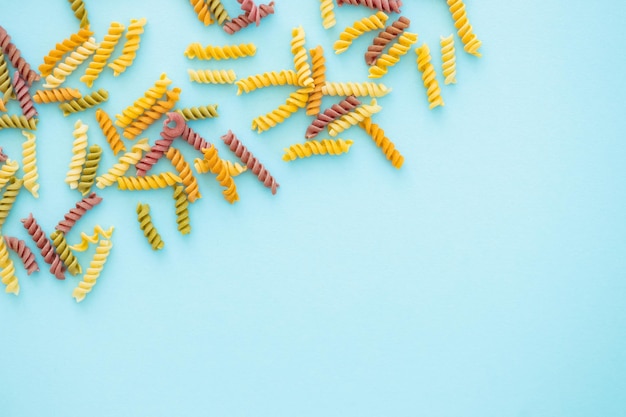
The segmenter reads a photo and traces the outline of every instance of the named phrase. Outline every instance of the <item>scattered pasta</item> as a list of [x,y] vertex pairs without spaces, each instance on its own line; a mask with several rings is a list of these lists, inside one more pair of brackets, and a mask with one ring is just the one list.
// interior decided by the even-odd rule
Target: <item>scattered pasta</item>
[[87,136],[88,126],[80,120],[76,121],[73,135],[75,139],[72,146],[72,157],[69,165],[69,169],[65,177],[65,181],[71,189],[77,189],[83,166],[85,162],[87,154],[88,137]]
[[95,115],[97,121],[106,139],[106,140],[114,154],[117,155],[121,151],[126,151],[126,148],[123,141],[122,141],[119,133],[115,127],[109,115],[105,111],[101,109],[97,109]]
[[60,104],[59,107],[63,112],[63,116],[67,116],[71,114],[87,110],[96,106],[108,100],[109,95],[107,91],[103,89],[99,89],[99,90],[91,92],[91,93],[82,97],[83,98],[76,99]]
[[117,76],[126,71],[127,68],[131,66],[135,59],[141,42],[141,36],[144,32],[144,27],[148,21],[144,18],[139,19],[131,19],[126,35],[125,34],[126,40],[123,46],[122,54],[107,66],[113,70],[113,75]]
[[19,116],[15,114],[11,115],[5,114],[0,115],[0,130],[8,128],[12,128],[32,130],[36,130],[38,121],[37,117],[28,119],[23,115],[19,115]]
[[173,110],[182,116],[186,121],[193,120],[199,120],[209,118],[213,118],[218,117],[218,104],[213,105],[199,106],[194,107],[190,107],[179,109]]
[[9,215],[17,197],[23,185],[23,180],[12,177],[8,183],[0,201],[0,231],[5,223],[7,218]]
[[100,241],[96,249],[96,251],[90,264],[82,279],[73,291],[72,295],[78,303],[79,302],[83,301],[88,293],[91,292],[97,281],[103,269],[112,248],[112,244],[110,240],[105,239]]
[[256,53],[256,47],[253,43],[234,45],[217,46],[209,45],[204,47],[199,43],[191,43],[184,52],[185,57],[192,59],[209,60],[213,59],[217,60],[230,59],[238,59],[238,58],[254,56]]
[[149,176],[137,177],[129,177],[123,176],[117,178],[118,189],[134,191],[139,190],[145,190],[165,188],[181,182],[180,177],[170,172],[163,172],[165,173],[155,174]]
[[150,244],[153,250],[158,250],[163,249],[164,243],[160,235],[154,225],[150,213],[150,206],[147,204],[143,204],[139,203],[136,210],[138,222],[139,222],[140,228],[143,231],[144,235]]
[[422,78],[424,86],[427,90],[427,96],[430,108],[432,109],[438,106],[444,106],[444,102],[441,96],[441,91],[436,76],[434,68],[431,62],[431,57],[428,45],[424,43],[423,45],[415,50],[418,57],[417,62],[418,69],[422,74]]
[[82,273],[82,268],[77,259],[69,247],[66,240],[64,233],[56,229],[50,236],[53,245],[56,252],[69,273],[74,276]]
[[104,39],[95,52],[93,59],[90,63],[84,75],[80,79],[80,81],[84,82],[90,89],[105,67],[108,60],[113,53],[115,48],[119,41],[125,29],[125,26],[117,22],[112,22]]
[[329,29],[335,26],[336,20],[334,10],[334,4],[333,0],[320,0],[320,9],[322,20],[322,25],[325,29]]
[[239,95],[243,92],[247,93],[263,87],[289,85],[299,85],[298,77],[295,71],[291,70],[284,70],[280,71],[272,71],[250,76],[236,81],[235,83],[238,88],[237,95]]
[[323,96],[322,92],[322,88],[326,81],[326,70],[324,52],[322,47],[318,45],[318,46],[310,51],[312,63],[313,90],[310,95],[307,103],[306,112],[307,115],[316,115],[320,112],[321,102]]
[[0,276],[3,284],[6,286],[5,291],[7,293],[11,293],[15,295],[19,295],[20,289],[19,282],[15,274],[15,268],[13,262],[9,256],[8,250],[4,238],[0,237]]
[[46,77],[46,82],[43,86],[46,88],[56,88],[63,84],[67,77],[70,75],[95,52],[98,46],[93,36],[79,46],[76,50],[71,52],[69,56],[65,60],[52,70],[52,73]]
[[220,84],[233,84],[237,78],[234,70],[209,70],[211,69],[197,70],[189,69],[188,72],[190,81],[199,83]]
[[369,96],[377,98],[382,97],[391,92],[391,88],[386,87],[384,84],[380,84],[369,82],[363,82],[359,83],[353,82],[327,82],[322,88],[322,94],[332,96],[348,96],[353,95],[358,97],[365,96]]
[[395,147],[394,143],[390,139],[386,137],[384,130],[376,124],[372,122],[371,118],[367,118],[358,125],[363,128],[367,134],[371,136],[376,145],[382,150],[386,157],[392,164],[395,168],[400,169],[404,162],[404,158]]
[[466,52],[475,56],[480,57],[481,55],[478,50],[481,48],[482,43],[473,32],[473,28],[468,19],[463,0],[446,0],[455,25],[459,37],[464,45],[464,48]]
[[346,28],[340,33],[339,38],[334,44],[334,49],[336,54],[340,54],[346,51],[350,47],[354,40],[366,33],[378,29],[383,29],[388,18],[388,17],[384,12],[380,11],[377,13],[354,22],[353,25]]
[[176,221],[178,228],[179,232],[184,235],[191,233],[191,228],[189,218],[188,204],[189,204],[187,196],[182,185],[177,185],[173,187],[173,198],[175,201],[175,205]]
[[328,130],[331,137],[335,137],[340,133],[349,128],[358,124],[367,118],[380,111],[382,107],[378,105],[375,99],[369,105],[363,104],[346,114],[328,124]]
[[313,140],[300,144],[296,144],[284,149],[285,153],[283,156],[283,160],[287,162],[302,158],[309,157],[313,155],[339,155],[348,152],[353,142],[352,140],[334,139],[336,140],[324,139],[320,141]]
[[148,143],[148,139],[144,138],[135,143],[129,152],[125,153],[113,167],[106,173],[96,178],[96,186],[100,189],[113,185],[119,177],[124,176],[131,167],[140,161],[144,153],[150,151],[150,147]]
[[24,241],[15,237],[4,236],[4,238],[7,248],[15,252],[19,256],[22,261],[23,265],[26,270],[28,275],[30,275],[34,272],[38,272],[40,270],[34,254]]
[[85,162],[80,175],[77,187],[78,191],[84,196],[90,193],[91,188],[94,184],[98,168],[102,154],[102,148],[96,144],[90,145]]
[[442,36],[440,40],[442,60],[442,71],[444,78],[444,83],[447,85],[456,83],[456,62],[454,40],[453,35],[446,37]]
[[121,114],[117,114],[115,124],[119,127],[124,128],[128,126],[136,119],[159,100],[166,92],[168,87],[172,82],[165,73],[162,73],[157,81],[155,81],[154,85],[145,91],[142,97],[138,98],[132,105],[124,109]]
[[98,243],[101,237],[105,239],[110,239],[114,230],[113,226],[106,230],[97,224],[94,228],[93,234],[89,235],[84,232],[81,232],[81,241],[77,244],[69,246],[74,251],[79,252],[83,252],[87,250],[90,244],[94,244]]
[[201,197],[198,186],[197,179],[193,174],[190,166],[177,148],[170,147],[165,156],[171,161],[179,176],[183,185],[185,186],[185,191],[188,197],[189,202],[193,203],[194,202]]
[[81,98],[82,96],[79,90],[72,88],[54,88],[56,89],[37,90],[33,96],[34,102],[38,103],[42,103],[63,102]]
[[22,131],[22,132],[26,139],[22,146],[22,162],[24,174],[23,180],[24,182],[24,187],[33,195],[34,199],[39,197],[38,192],[40,186],[38,182],[39,177],[37,164],[36,139],[35,135],[27,131]]
[[381,55],[376,61],[374,65],[369,68],[369,78],[380,78],[386,74],[387,74],[389,68],[397,64],[402,56],[404,56],[410,49],[413,44],[417,42],[418,35],[410,32],[404,32],[398,39],[398,41],[389,49],[388,53]]

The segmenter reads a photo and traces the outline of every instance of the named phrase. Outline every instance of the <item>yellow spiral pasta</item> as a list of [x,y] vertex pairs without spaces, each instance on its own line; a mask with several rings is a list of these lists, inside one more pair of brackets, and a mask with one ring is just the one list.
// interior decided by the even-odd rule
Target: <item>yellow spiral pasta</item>
[[376,124],[372,122],[371,118],[367,118],[358,125],[364,129],[367,134],[370,135],[373,140],[376,144],[383,152],[386,157],[396,169],[400,169],[404,162],[404,158],[396,148],[394,144],[390,139],[386,137],[384,130]]
[[[235,177],[248,170],[247,166],[243,165],[239,163],[228,160],[222,159],[222,162],[231,177]],[[194,167],[198,173],[205,173],[209,172],[209,167],[207,161],[201,158],[196,158],[194,161]]]
[[105,111],[101,109],[97,109],[95,115],[97,121],[107,141],[115,156],[121,151],[126,151],[126,148],[122,140],[109,115]]
[[71,8],[74,13],[75,17],[79,20],[81,29],[89,26],[88,14],[84,4],[83,0],[68,0],[70,4]]
[[16,161],[10,159],[6,159],[8,160],[0,167],[0,189],[2,189],[15,174],[19,168],[19,163]]
[[322,94],[330,96],[346,96],[353,95],[359,97],[363,96],[382,97],[388,94],[392,89],[387,87],[383,84],[368,82],[363,82],[359,83],[355,82],[326,82],[322,89]]
[[120,177],[126,174],[130,167],[138,163],[142,158],[145,152],[149,152],[151,148],[146,137],[135,143],[129,152],[123,154],[119,161],[110,168],[108,172],[96,178],[96,186],[100,189],[113,185],[117,180]]
[[37,103],[43,103],[62,102],[80,98],[83,97],[79,90],[72,88],[55,88],[57,89],[41,90],[37,90],[33,96],[33,100]]
[[9,69],[8,64],[2,51],[0,47],[0,111],[5,112],[7,111],[5,104],[10,99],[13,94],[13,87],[11,81]]
[[436,76],[435,70],[431,62],[430,50],[427,44],[424,43],[423,45],[415,50],[418,57],[417,62],[418,69],[422,74],[423,84],[427,91],[427,96],[430,109],[432,109],[438,106],[445,106],[444,102],[441,96],[441,91]]
[[455,53],[454,38],[452,34],[447,37],[442,36],[440,40],[442,60],[442,71],[444,78],[444,82],[446,85],[451,84],[456,84],[456,60]]
[[85,163],[81,172],[77,188],[82,193],[83,197],[90,193],[91,188],[94,184],[103,149],[97,144],[90,145],[90,147],[86,157]]
[[83,166],[85,163],[87,153],[88,137],[87,138],[88,125],[84,124],[80,119],[75,124],[73,133],[74,139],[75,137],[72,147],[72,157],[69,165],[69,169],[66,175],[65,181],[71,189],[77,189]]
[[257,89],[265,87],[273,86],[294,85],[298,85],[298,78],[296,72],[292,70],[284,70],[280,71],[272,71],[254,75],[236,81],[235,83],[238,87],[237,95],[241,95],[243,93],[249,93]]
[[220,0],[206,0],[208,6],[210,11],[213,15],[217,21],[219,25],[223,25],[226,21],[231,20],[225,8]]
[[23,185],[23,180],[13,177],[9,182],[0,200],[0,228],[1,230],[8,217],[14,204],[17,197]]
[[212,105],[199,106],[177,109],[174,111],[183,116],[186,121],[193,120],[197,120],[209,118],[213,118],[218,117],[218,104]]
[[182,181],[180,177],[170,172],[156,174],[139,177],[128,177],[122,176],[117,178],[118,190],[127,190],[131,191],[142,190],[160,189],[168,187],[177,183],[181,183]]
[[229,173],[228,170],[223,162],[219,157],[218,151],[215,146],[211,146],[202,150],[203,155],[210,172],[217,175],[216,180],[225,188],[223,194],[225,199],[232,204],[239,200],[236,185]]
[[320,9],[322,20],[322,25],[325,29],[329,29],[335,26],[336,20],[334,10],[334,0],[320,0]]
[[233,84],[236,79],[236,75],[234,70],[218,70],[202,69],[198,70],[188,69],[190,81],[199,83],[222,84]]
[[173,187],[173,198],[175,201],[175,206],[176,220],[179,232],[184,235],[189,234],[191,230],[188,207],[189,204],[187,196],[182,185],[178,185]]
[[123,46],[122,53],[119,57],[112,62],[108,64],[108,67],[112,69],[114,76],[118,76],[131,66],[134,61],[141,42],[141,36],[144,32],[144,27],[148,21],[144,18],[139,19],[132,19],[128,27],[128,30],[125,36],[126,40]]
[[208,6],[204,0],[190,0],[190,4],[193,6],[194,10],[198,18],[206,27],[214,22],[211,16]]
[[260,133],[270,129],[285,121],[289,117],[300,109],[305,108],[309,95],[312,90],[309,86],[298,90],[290,95],[287,99],[285,103],[265,115],[257,116],[252,122],[252,129]]
[[482,55],[477,51],[481,48],[482,43],[473,32],[473,28],[468,19],[463,0],[446,0],[455,25],[459,37],[464,45],[465,51],[475,56],[479,57]]
[[320,111],[323,94],[322,93],[322,88],[326,82],[326,70],[324,52],[323,47],[319,45],[315,48],[310,50],[312,66],[313,90],[310,95],[307,103],[306,110],[306,115],[317,115]]
[[72,297],[74,297],[77,303],[83,301],[88,293],[91,292],[97,281],[103,269],[112,248],[112,244],[110,240],[101,240],[96,248],[96,251],[92,259],[88,268],[78,286],[73,290]]
[[341,32],[338,40],[333,45],[336,54],[340,54],[346,51],[351,46],[353,41],[365,33],[371,31],[384,28],[388,17],[384,12],[378,11],[377,13],[354,22],[352,26],[346,27],[343,32]]
[[113,53],[115,48],[119,41],[125,29],[125,26],[117,22],[112,22],[102,42],[95,52],[93,59],[89,64],[84,75],[79,80],[83,82],[90,88],[94,85],[93,84],[105,67],[108,60]]
[[234,45],[215,46],[209,45],[205,47],[198,43],[191,43],[184,52],[185,57],[192,59],[209,60],[213,59],[217,60],[230,59],[238,59],[238,58],[254,56],[256,53],[256,47],[253,43]]
[[148,204],[144,204],[138,203],[136,211],[138,220],[140,227],[144,234],[144,235],[152,247],[153,250],[159,250],[164,247],[164,243],[161,238],[152,221],[150,213],[150,207]]
[[52,243],[55,248],[56,253],[57,253],[70,274],[75,275],[82,273],[82,268],[80,264],[67,243],[65,235],[61,230],[55,230],[50,236]]
[[44,63],[39,66],[39,70],[43,78],[51,74],[53,69],[56,65],[63,57],[67,53],[71,51],[89,39],[94,33],[87,27],[83,27],[78,32],[73,34],[68,38],[64,39],[61,43],[57,43],[54,49],[49,51],[48,55],[44,56]]
[[311,69],[308,60],[308,55],[305,46],[305,33],[303,28],[300,26],[292,30],[291,50],[293,57],[294,68],[298,78],[298,85],[305,86],[310,86],[314,83],[311,77]]
[[0,129],[11,128],[15,128],[32,130],[36,130],[38,119],[34,117],[29,119],[22,115],[18,115],[15,114],[11,115],[5,114],[0,115]]
[[369,105],[365,104],[357,107],[353,110],[340,117],[340,118],[328,124],[329,135],[332,137],[336,136],[347,129],[358,124],[383,109],[381,106],[377,104],[376,100],[372,100]]
[[66,79],[70,75],[84,62],[94,53],[98,46],[92,36],[89,39],[79,46],[76,50],[71,52],[69,56],[67,56],[65,60],[52,70],[52,73],[46,77],[46,82],[43,86],[46,88],[55,88],[60,86]]
[[302,158],[309,157],[313,155],[339,155],[348,152],[353,142],[352,140],[334,139],[336,140],[325,139],[321,140],[311,140],[301,144],[296,144],[284,149],[285,153],[283,156],[283,160],[287,162]]
[[388,52],[381,55],[369,69],[369,78],[380,78],[386,74],[387,74],[389,68],[397,64],[402,56],[408,53],[412,45],[416,43],[418,39],[418,35],[410,32],[404,32],[390,48]]
[[155,81],[154,85],[145,91],[142,97],[138,98],[132,105],[124,109],[121,114],[117,114],[115,124],[119,127],[124,128],[128,126],[137,118],[153,105],[166,93],[168,87],[172,82],[165,73],[162,73],[157,81]]
[[82,97],[83,98],[76,99],[60,104],[59,107],[63,112],[63,116],[67,116],[73,113],[84,111],[93,107],[107,100],[109,96],[107,91],[103,89],[99,89],[88,94]]
[[17,296],[20,290],[19,282],[15,274],[15,268],[12,260],[9,255],[8,249],[6,245],[4,237],[0,236],[0,276],[3,284],[6,286],[5,291],[7,293],[12,293]]
[[193,174],[190,166],[178,149],[174,147],[170,147],[165,155],[172,163],[178,174],[181,179],[182,183],[185,187],[185,191],[191,204],[192,203],[202,196],[199,191],[197,179]]
[[38,191],[40,186],[38,182],[39,175],[38,174],[36,151],[36,139],[35,135],[26,131],[22,132],[26,139],[22,146],[22,160],[24,175],[23,179],[24,181],[24,187],[32,194],[34,198],[38,198]]
[[114,230],[113,226],[106,230],[101,227],[99,224],[94,227],[93,235],[89,235],[85,232],[81,232],[81,241],[77,244],[68,246],[74,251],[79,252],[83,252],[87,250],[90,244],[98,243],[101,237],[105,239],[110,239]]
[[173,109],[178,100],[181,91],[179,87],[166,92],[166,100],[160,100],[131,123],[123,132],[123,136],[128,139],[134,139],[151,125],[161,118],[166,113]]

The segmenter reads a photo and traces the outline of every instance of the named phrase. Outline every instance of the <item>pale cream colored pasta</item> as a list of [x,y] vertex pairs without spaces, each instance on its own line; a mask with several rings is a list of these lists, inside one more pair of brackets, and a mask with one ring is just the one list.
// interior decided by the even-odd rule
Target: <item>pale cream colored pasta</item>
[[69,185],[71,189],[77,189],[83,166],[86,160],[88,140],[87,133],[89,127],[80,120],[78,120],[75,124],[73,135],[75,139],[72,146],[72,157],[69,165],[69,169],[66,175],[65,182]]

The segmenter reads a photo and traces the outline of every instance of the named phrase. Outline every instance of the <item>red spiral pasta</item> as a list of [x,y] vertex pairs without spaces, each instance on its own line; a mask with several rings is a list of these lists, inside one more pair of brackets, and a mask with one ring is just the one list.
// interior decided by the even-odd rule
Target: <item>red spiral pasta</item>
[[279,185],[276,181],[263,165],[258,160],[240,141],[230,129],[225,136],[220,137],[230,149],[258,178],[265,186],[271,189],[272,194],[276,194],[277,189]]
[[410,26],[410,20],[402,15],[401,17],[385,28],[385,30],[379,33],[373,41],[372,45],[369,46],[365,55],[365,60],[368,65],[373,65],[377,60],[387,45],[396,38]]
[[[182,115],[175,112],[167,113],[167,118],[164,123],[162,135],[164,134],[173,138],[180,137],[193,146],[196,150],[200,151],[211,146],[204,138],[187,125],[187,123]],[[168,126],[173,123],[173,127]]]
[[340,117],[348,113],[361,104],[361,102],[354,96],[348,96],[347,98],[327,109],[323,112],[317,115],[316,119],[312,123],[307,129],[305,136],[306,139],[311,139],[318,135],[328,124]]
[[257,9],[251,8],[250,9],[253,13],[245,11],[244,6],[245,0],[242,6],[244,13],[232,19],[223,26],[223,30],[227,33],[231,35],[250,25],[251,23],[255,22],[258,27],[261,19],[264,18],[270,14],[274,14],[274,1],[272,1],[268,4],[262,4],[258,6],[254,5]]
[[372,9],[377,9],[389,13],[393,12],[400,13],[400,8],[402,5],[402,0],[337,0],[338,7],[344,4],[365,6]]
[[4,28],[0,25],[0,48],[4,54],[9,60],[29,86],[35,81],[40,80],[40,75],[35,71],[31,67],[21,55],[20,50],[11,41],[11,37]]
[[31,213],[27,218],[21,220],[24,227],[32,238],[36,245],[40,250],[45,262],[50,265],[50,271],[57,279],[64,280],[65,278],[65,268],[60,258],[53,248],[50,241],[36,221]]
[[77,221],[81,219],[87,211],[91,210],[95,206],[101,203],[103,199],[95,193],[91,193],[90,195],[77,202],[74,208],[70,209],[69,212],[64,215],[64,219],[59,222],[55,228],[56,229],[66,234],[70,231]]
[[38,114],[36,109],[34,105],[33,99],[29,92],[29,88],[18,72],[15,72],[13,78],[13,87],[23,115],[28,119],[30,119]]
[[8,158],[8,157],[4,152],[1,146],[0,148],[0,162],[6,162]]
[[29,275],[40,270],[34,254],[24,241],[15,237],[5,236],[4,238],[8,248],[14,251],[21,259],[26,270],[28,275]]

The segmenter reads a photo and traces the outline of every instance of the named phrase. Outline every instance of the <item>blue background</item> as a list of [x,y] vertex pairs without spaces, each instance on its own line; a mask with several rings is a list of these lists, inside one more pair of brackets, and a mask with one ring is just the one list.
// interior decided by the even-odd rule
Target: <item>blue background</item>
[[[252,118],[281,104],[293,89],[281,86],[237,97],[235,87],[190,84],[186,68],[233,68],[239,76],[291,67],[290,32],[296,24],[305,27],[308,48],[321,44],[326,50],[329,81],[365,81],[368,73],[361,56],[373,34],[357,40],[347,53],[335,57],[331,48],[341,29],[371,12],[348,6],[336,9],[338,25],[330,31],[322,30],[318,1],[277,0],[276,13],[259,27],[228,37],[216,26],[203,27],[187,1],[85,1],[98,40],[111,22],[146,17],[149,21],[135,65],[117,79],[108,71],[94,86],[110,90],[111,99],[102,107],[113,115],[131,103],[164,72],[182,89],[181,105],[219,104],[220,117],[192,125],[230,157],[219,138],[230,127],[281,182],[275,197],[249,173],[236,178],[241,201],[232,206],[223,200],[220,187],[210,175],[199,177],[203,198],[191,207],[192,235],[177,234],[171,191],[121,192],[113,187],[100,192],[105,201],[83,219],[70,240],[97,224],[116,227],[113,252],[93,292],[79,305],[70,296],[78,279],[54,280],[41,260],[42,272],[29,277],[19,268],[21,296],[0,295],[0,416],[349,416],[626,416],[626,280],[624,101],[626,86],[623,38],[626,3],[467,0],[468,15],[484,47],[482,60],[464,54],[457,37],[458,85],[441,87],[446,107],[429,111],[412,52],[381,81],[394,90],[379,101],[384,110],[375,117],[407,159],[401,171],[394,170],[366,134],[354,128],[341,136],[356,141],[349,154],[339,157],[318,157],[286,164],[281,159],[283,147],[301,141],[309,120],[302,111],[280,126],[259,136],[249,128]],[[92,111],[64,118],[55,105],[39,105],[38,147],[41,188],[39,201],[22,192],[2,233],[27,238],[18,220],[32,211],[48,232],[80,196],[63,182],[71,156],[72,130],[77,118],[90,125],[90,142],[105,145]],[[4,2],[1,7],[0,21],[34,67],[56,43],[79,29],[68,2]],[[454,31],[444,0],[406,1],[402,13],[412,20],[411,29],[430,45],[436,67],[440,73],[438,39]],[[196,41],[206,44],[256,42],[257,56],[235,61],[189,61],[182,55],[186,45]],[[151,204],[155,222],[167,244],[163,252],[153,253],[137,226],[134,209],[138,201]],[[0,145],[17,160],[23,138],[17,129],[0,131]],[[116,159],[107,151],[100,167],[108,169]],[[66,84],[86,90],[79,80],[81,69]],[[235,0],[225,2],[232,16],[238,12]],[[196,155],[184,144],[180,146],[190,161]],[[94,249],[79,257],[85,267]],[[147,136],[158,138],[157,126]]]

